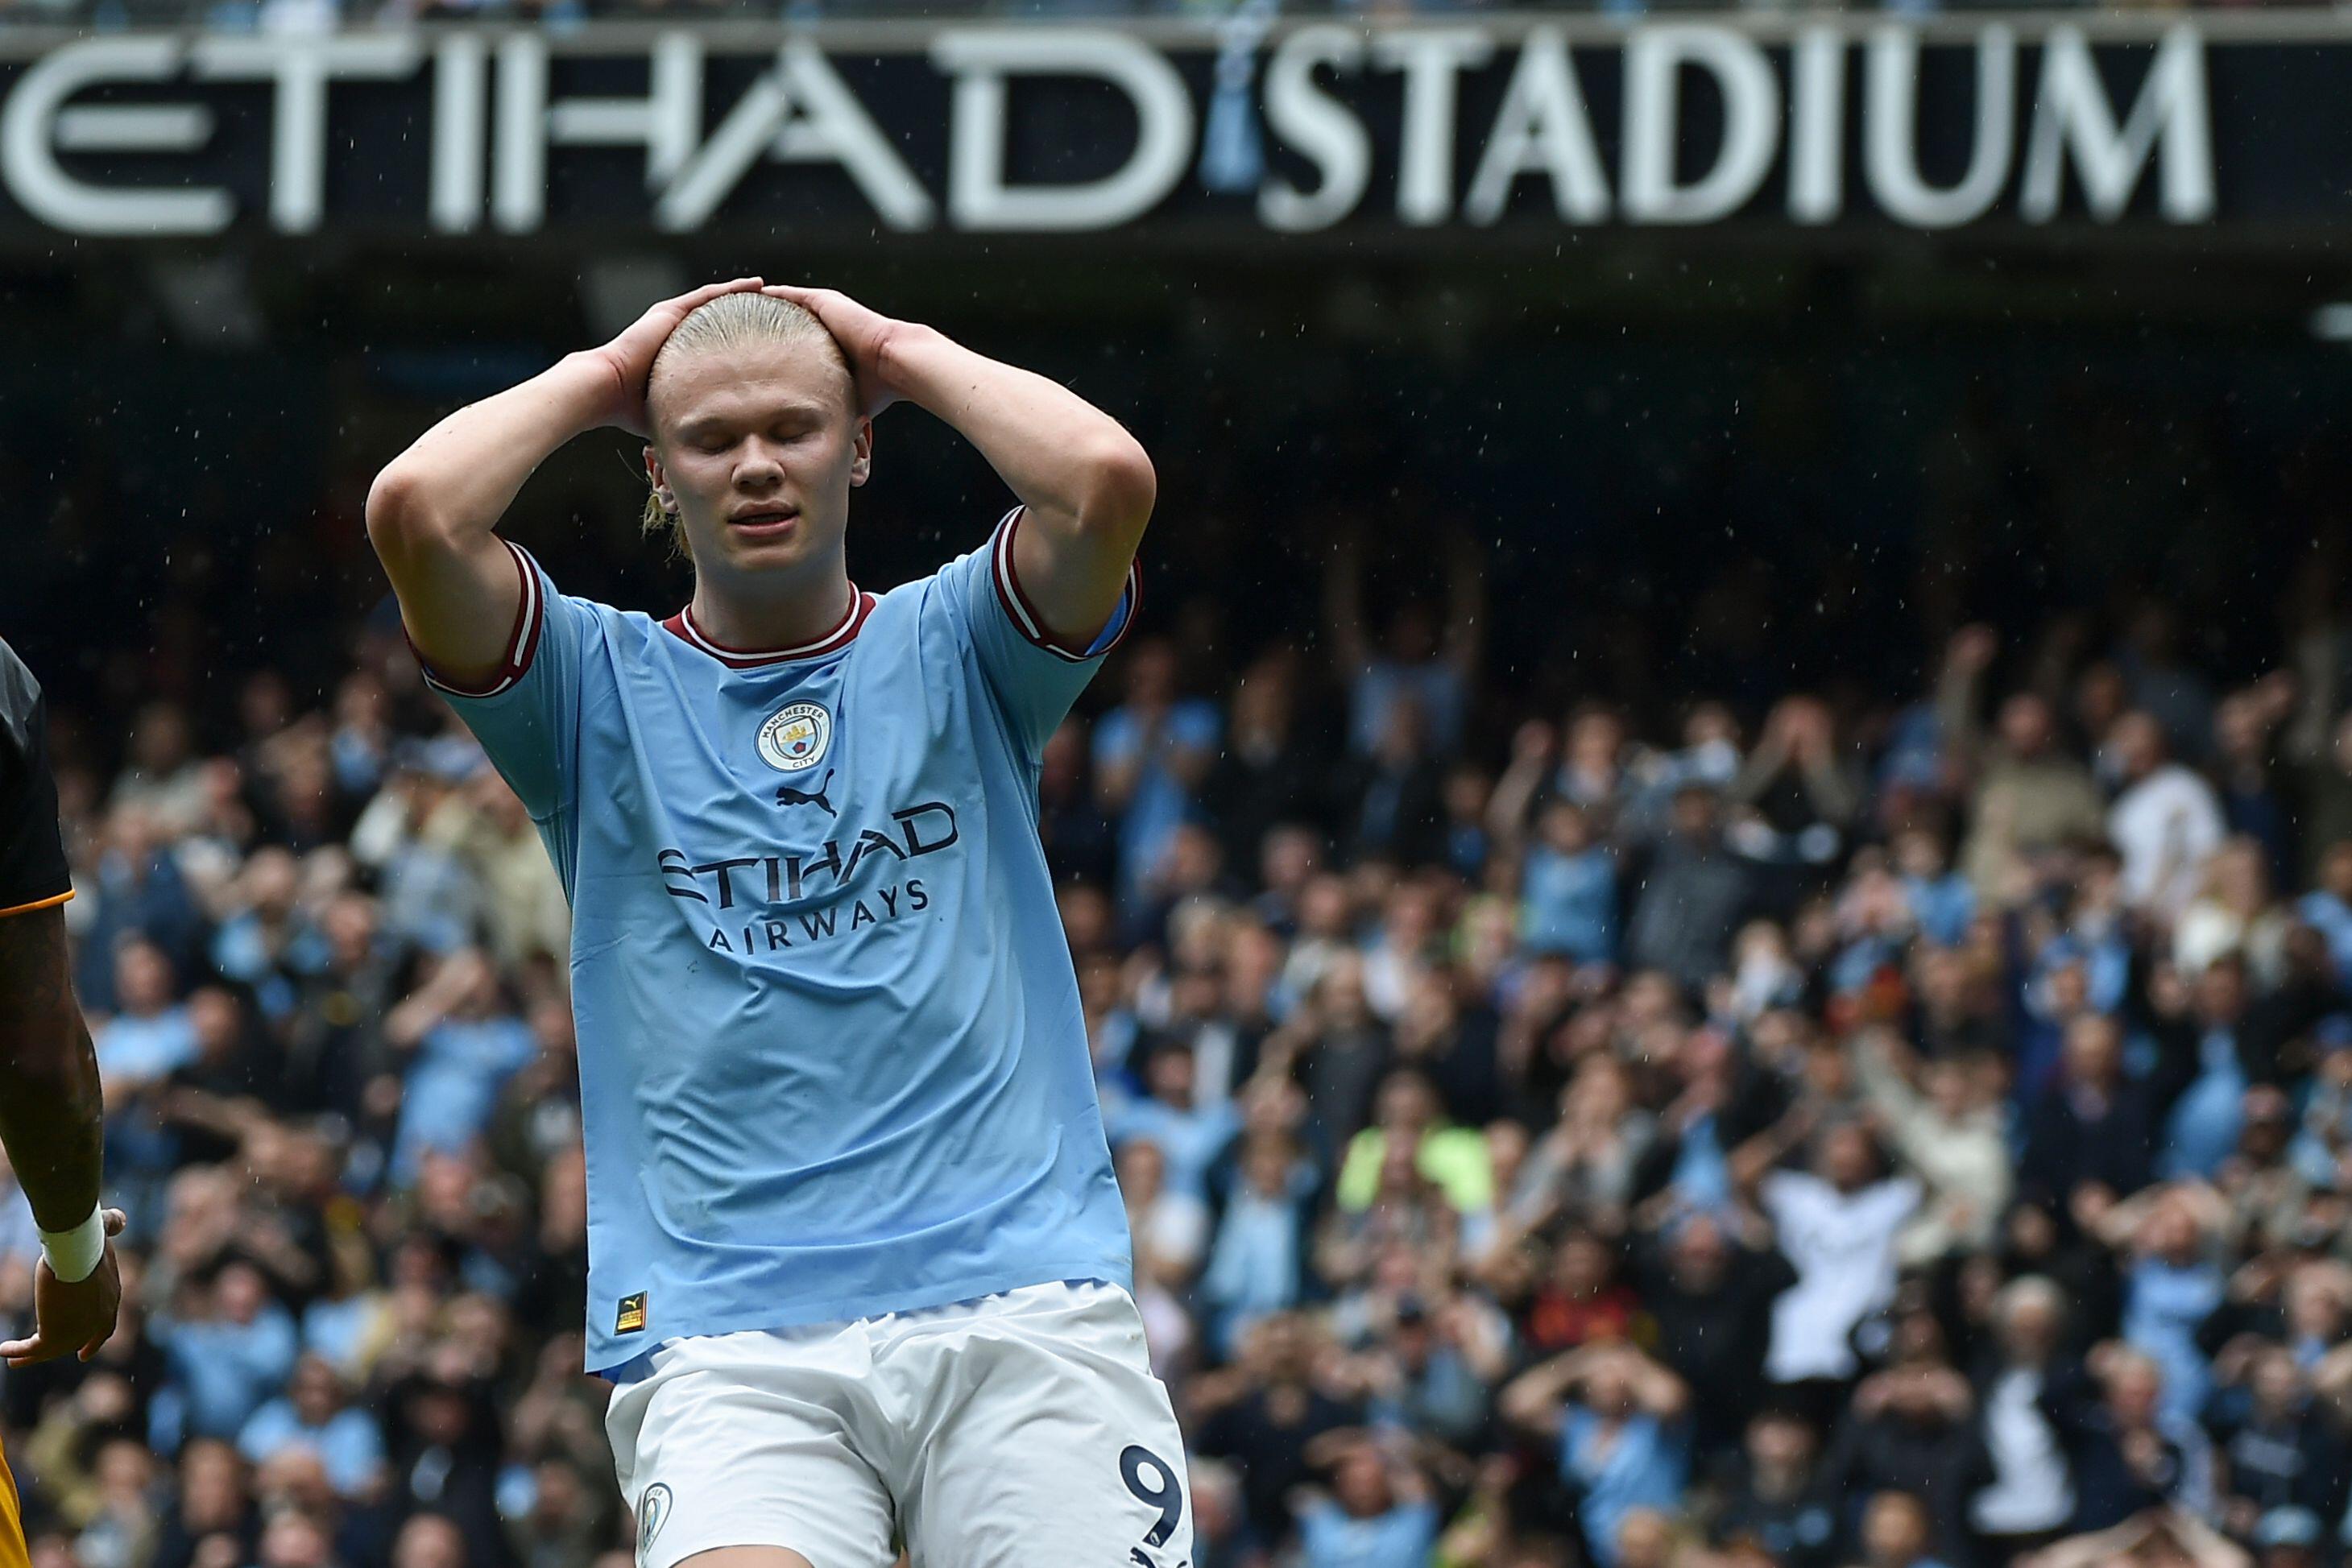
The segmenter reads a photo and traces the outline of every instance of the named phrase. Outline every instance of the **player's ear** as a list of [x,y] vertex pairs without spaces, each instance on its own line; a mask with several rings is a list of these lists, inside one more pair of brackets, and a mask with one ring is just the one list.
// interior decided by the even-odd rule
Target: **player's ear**
[[869,478],[873,446],[873,421],[869,418],[861,418],[853,439],[855,455],[850,472],[849,482],[854,486],[863,486]]
[[667,484],[656,449],[649,443],[643,448],[643,457],[648,479],[656,503],[666,512],[675,515],[677,509],[676,499]]

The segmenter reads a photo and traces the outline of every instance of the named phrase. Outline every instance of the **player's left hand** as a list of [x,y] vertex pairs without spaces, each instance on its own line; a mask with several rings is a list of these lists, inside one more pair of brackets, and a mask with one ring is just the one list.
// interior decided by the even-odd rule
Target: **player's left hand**
[[890,384],[885,351],[891,338],[908,324],[874,311],[836,290],[770,284],[761,292],[798,304],[816,317],[841,347],[855,380],[862,417],[870,419],[900,397],[899,390]]
[[102,1227],[109,1240],[98,1267],[86,1278],[69,1284],[58,1279],[45,1258],[37,1264],[34,1291],[36,1328],[31,1337],[0,1343],[0,1359],[12,1370],[76,1352],[87,1363],[115,1332],[122,1290],[111,1239],[122,1233],[127,1218],[121,1209],[105,1209]]

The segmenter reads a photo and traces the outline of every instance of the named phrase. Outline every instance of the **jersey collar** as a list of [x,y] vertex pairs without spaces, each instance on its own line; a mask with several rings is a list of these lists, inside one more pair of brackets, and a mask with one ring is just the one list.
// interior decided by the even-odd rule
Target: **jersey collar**
[[751,650],[730,647],[708,637],[694,621],[690,604],[661,622],[664,628],[692,646],[732,669],[744,669],[817,657],[839,652],[856,637],[876,601],[874,595],[858,591],[853,582],[851,601],[840,621],[829,632],[808,643],[774,649]]

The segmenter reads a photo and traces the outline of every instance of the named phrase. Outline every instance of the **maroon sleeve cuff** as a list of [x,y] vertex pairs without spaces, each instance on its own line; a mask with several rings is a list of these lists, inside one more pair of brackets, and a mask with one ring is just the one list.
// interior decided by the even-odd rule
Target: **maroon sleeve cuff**
[[478,685],[462,685],[438,674],[412,641],[409,644],[427,685],[449,696],[478,699],[499,695],[514,686],[529,670],[536,652],[544,619],[540,574],[528,553],[510,541],[502,539],[516,565],[521,583],[516,622],[501,664],[488,682]]
[[1122,641],[1139,609],[1140,592],[1139,563],[1130,562],[1126,586],[1108,620],[1088,645],[1073,645],[1055,637],[1020,587],[1014,564],[1013,539],[1026,507],[1015,507],[1000,524],[992,541],[992,580],[1005,613],[1024,640],[1072,664],[1087,662],[1108,653]]

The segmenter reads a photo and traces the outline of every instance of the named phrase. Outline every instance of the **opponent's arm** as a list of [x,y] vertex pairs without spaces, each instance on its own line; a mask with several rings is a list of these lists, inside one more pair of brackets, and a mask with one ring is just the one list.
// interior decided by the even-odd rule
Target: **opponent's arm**
[[1050,379],[997,361],[957,344],[932,328],[883,317],[835,291],[776,286],[766,291],[801,305],[818,317],[848,357],[866,418],[902,398],[941,418],[978,448],[1024,506],[1012,561],[1024,592],[1055,638],[1080,645],[1100,631],[1116,608],[1156,497],[1156,475],[1143,447],[1116,420]]
[[36,1329],[29,1337],[0,1343],[0,1360],[14,1368],[74,1352],[87,1360],[113,1333],[121,1297],[119,1272],[108,1240],[124,1228],[121,1210],[99,1210],[102,1139],[101,1093],[92,1042],[73,994],[62,911],[52,904],[0,917],[0,1137],[41,1230],[45,1255],[37,1267],[34,1293]]
[[656,352],[689,311],[720,294],[760,287],[756,277],[709,286],[656,306],[607,345],[565,356],[547,371],[442,419],[375,477],[365,507],[368,533],[393,583],[409,637],[429,666],[462,686],[496,674],[504,660],[520,600],[521,581],[512,558],[493,530],[537,465],[576,435],[611,423],[643,433],[646,382]]
[[101,1165],[101,1097],[94,1049],[73,994],[62,910],[54,905],[0,918],[0,1138],[43,1231],[66,1231],[81,1223],[99,1205]]
[[0,1343],[0,1359],[14,1366],[77,1350],[87,1359],[111,1334],[120,1303],[120,1283],[107,1239],[121,1230],[122,1214],[100,1209],[102,1095],[93,1046],[73,994],[62,904],[71,894],[70,876],[57,826],[57,796],[47,758],[45,708],[37,684],[12,651],[0,643],[0,1136],[41,1231],[43,1257],[35,1277],[36,1329],[30,1338]]

